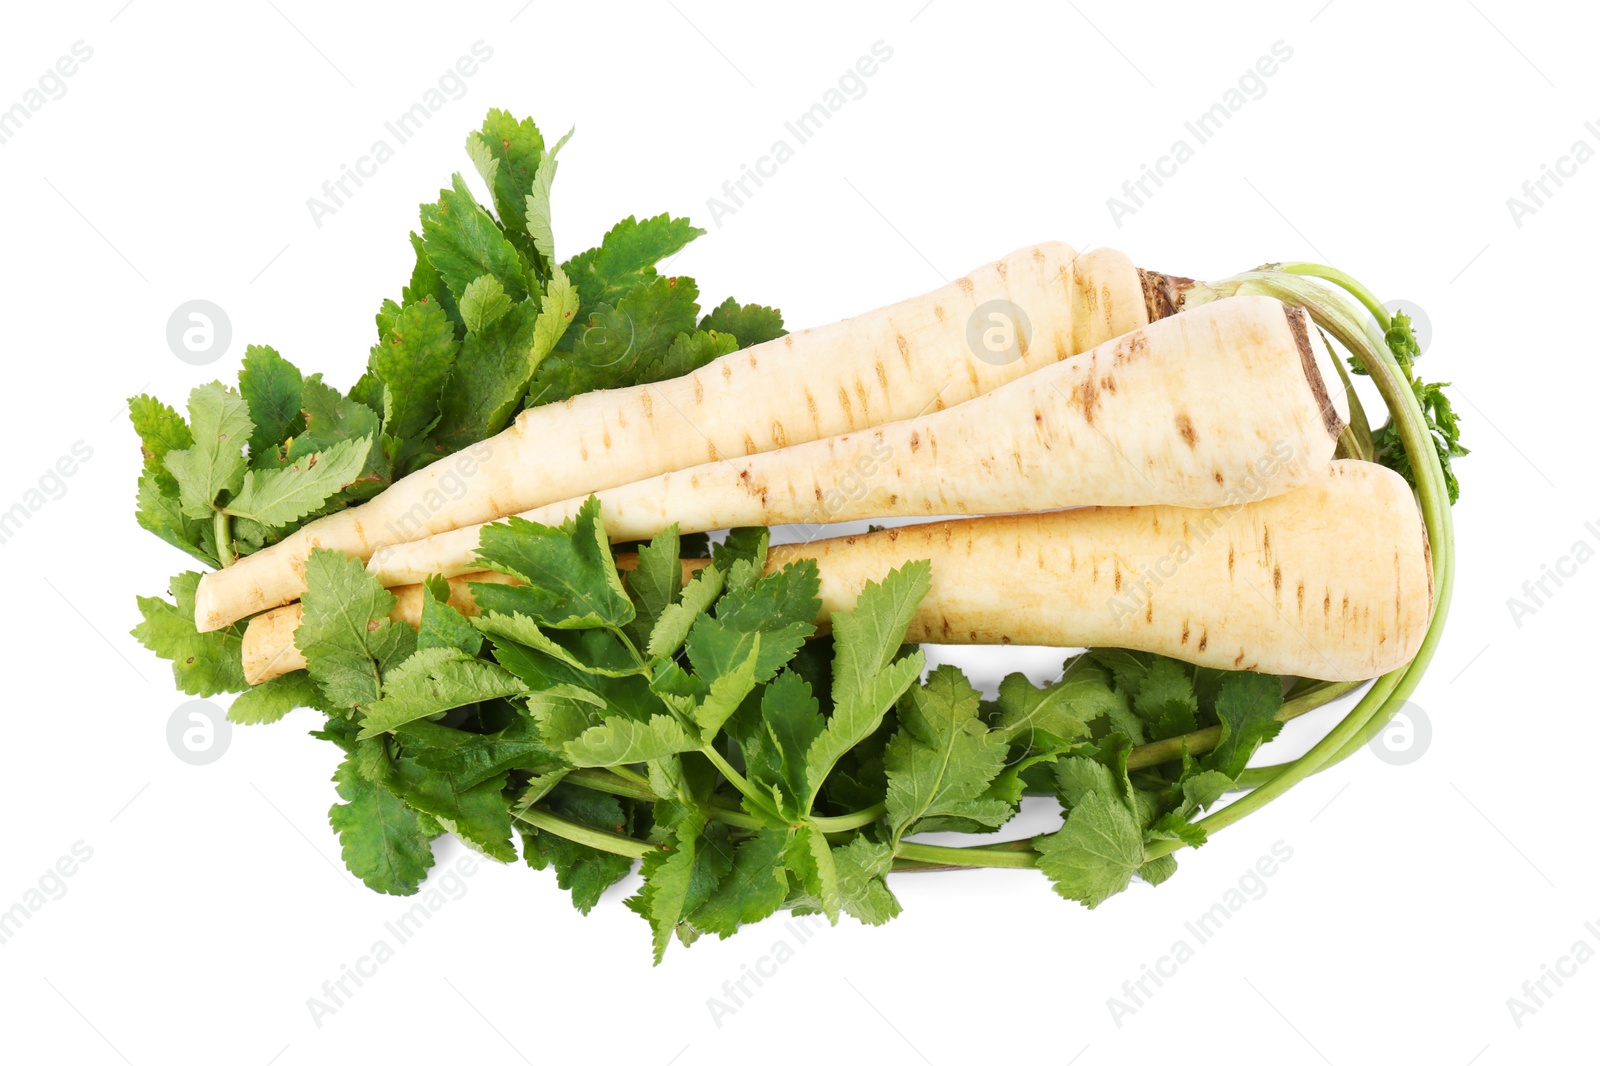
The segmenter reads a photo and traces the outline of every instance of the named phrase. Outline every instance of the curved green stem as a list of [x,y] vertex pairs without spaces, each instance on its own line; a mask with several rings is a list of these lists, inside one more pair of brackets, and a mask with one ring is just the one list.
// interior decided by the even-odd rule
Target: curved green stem
[[[1419,683],[1441,638],[1453,587],[1454,568],[1453,529],[1443,471],[1424,416],[1417,403],[1407,372],[1397,362],[1380,332],[1389,329],[1389,315],[1368,290],[1343,273],[1317,264],[1296,263],[1247,273],[1205,289],[1206,298],[1246,291],[1259,292],[1307,309],[1315,321],[1361,360],[1388,407],[1417,480],[1418,498],[1432,556],[1434,573],[1433,610],[1421,648],[1410,663],[1381,677],[1351,712],[1311,750],[1295,761],[1245,772],[1253,791],[1197,823],[1209,833],[1230,825],[1270,802],[1312,774],[1349,756],[1383,727]],[[1372,316],[1378,330],[1351,313],[1351,308],[1328,289],[1299,280],[1303,276],[1322,278],[1349,291]],[[1168,854],[1182,846],[1175,841],[1157,841],[1146,849],[1147,858]]]
[[[1180,759],[1186,750],[1191,755],[1203,754],[1213,749],[1222,737],[1220,725],[1134,747],[1129,751],[1128,770],[1143,769]],[[1307,687],[1285,702],[1276,716],[1279,721],[1285,722],[1330,703],[1366,682],[1319,682]]]
[[765,796],[731,765],[723,755],[717,751],[714,744],[703,744],[699,750],[707,757],[724,777],[758,810],[772,822],[782,823],[784,820],[773,807],[770,797]]
[[216,543],[219,562],[224,569],[230,566],[237,560],[232,546],[231,519],[227,512],[220,510],[215,510],[213,521],[213,532]]
[[519,812],[514,812],[515,817],[551,834],[600,850],[638,860],[656,849],[655,845],[626,836],[607,832],[577,823],[536,807],[530,807]]

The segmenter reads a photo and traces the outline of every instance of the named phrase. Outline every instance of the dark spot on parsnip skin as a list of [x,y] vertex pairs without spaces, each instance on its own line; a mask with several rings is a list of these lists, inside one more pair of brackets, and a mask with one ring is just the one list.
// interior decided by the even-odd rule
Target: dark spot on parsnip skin
[[1202,652],[1206,650],[1208,641],[1207,635],[1203,633],[1200,638],[1197,645],[1197,650]]
[[1188,620],[1185,618],[1180,638],[1180,645],[1186,645],[1189,639],[1190,631]]
[[1179,414],[1175,419],[1175,423],[1180,436],[1192,451],[1196,446],[1197,437],[1195,429],[1191,419],[1187,414]]
[[1234,572],[1235,554],[1234,549],[1230,544],[1228,556],[1228,571],[1231,578]]
[[1241,648],[1241,651],[1234,661],[1234,666],[1236,670],[1243,661],[1245,654]]
[[1147,624],[1153,622],[1153,599],[1147,602],[1145,617]]
[[1215,482],[1220,485],[1225,483],[1222,471],[1218,470],[1214,472]]
[[913,452],[917,451],[920,446],[920,435],[915,431],[913,431],[909,440],[909,446],[911,451]]
[[1282,578],[1281,567],[1275,566],[1273,572],[1273,585],[1275,593],[1280,592],[1282,584]]

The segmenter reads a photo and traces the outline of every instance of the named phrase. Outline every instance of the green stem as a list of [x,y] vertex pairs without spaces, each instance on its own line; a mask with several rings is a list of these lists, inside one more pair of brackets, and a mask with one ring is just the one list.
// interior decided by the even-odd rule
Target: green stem
[[[1381,334],[1389,328],[1389,314],[1365,288],[1344,273],[1315,264],[1296,263],[1247,273],[1205,289],[1206,298],[1246,291],[1261,292],[1310,311],[1314,320],[1360,359],[1387,405],[1417,480],[1418,498],[1434,564],[1433,613],[1421,647],[1410,663],[1379,678],[1363,699],[1333,730],[1299,760],[1245,772],[1253,791],[1196,824],[1210,833],[1239,821],[1312,774],[1349,756],[1381,729],[1420,682],[1441,637],[1453,588],[1454,564],[1453,525],[1443,473],[1427,423],[1410,386],[1410,375],[1399,365]],[[1300,281],[1299,274],[1325,279],[1349,291],[1372,316],[1378,330],[1353,315],[1349,306],[1327,289]],[[1147,859],[1170,853],[1182,845],[1172,841],[1157,841],[1146,849]]]
[[1036,866],[1037,855],[1030,846],[1026,850],[992,847],[949,847],[902,841],[897,852],[898,857],[919,862],[947,866],[1027,869]]
[[531,807],[515,814],[517,818],[553,835],[603,851],[634,859],[640,859],[658,848],[648,842],[582,825],[536,807]]
[[232,546],[231,527],[231,521],[229,515],[224,511],[217,509],[214,513],[213,524],[214,536],[217,546],[218,557],[222,567],[226,568],[232,565],[236,559]]
[[810,821],[815,827],[825,833],[847,832],[870,825],[883,818],[886,812],[886,804],[880,803],[861,810],[838,816],[811,816]]
[[[1220,725],[1134,747],[1129,751],[1128,770],[1143,769],[1179,759],[1185,751],[1192,755],[1203,754],[1213,749],[1222,737]],[[1320,682],[1305,689],[1285,702],[1276,716],[1279,721],[1286,722],[1327,704],[1365,683],[1366,682]]]
[[700,750],[735,788],[754,806],[773,822],[780,823],[784,821],[773,807],[769,798],[764,796],[717,751],[714,744],[703,744]]
[[[652,801],[658,798],[645,780],[626,770],[626,777],[617,772],[623,768],[613,767],[604,769],[584,768],[571,771],[563,780],[592,790],[643,801]],[[881,803],[861,810],[835,816],[814,816],[809,820],[817,829],[828,834],[852,831],[875,823],[885,815],[885,805]],[[741,829],[757,830],[772,824],[733,807],[731,798],[713,797],[707,813],[713,819]]]

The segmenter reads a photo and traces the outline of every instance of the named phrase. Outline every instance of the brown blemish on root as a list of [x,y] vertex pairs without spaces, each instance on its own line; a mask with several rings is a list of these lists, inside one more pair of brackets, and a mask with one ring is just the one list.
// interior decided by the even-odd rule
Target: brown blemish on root
[[1191,450],[1195,449],[1197,440],[1196,432],[1191,419],[1187,414],[1178,414],[1175,419],[1175,423],[1180,436]]
[[1206,650],[1208,641],[1208,636],[1203,632],[1197,644],[1197,650],[1202,652]]
[[1284,311],[1300,357],[1303,371],[1314,398],[1321,412],[1324,426],[1331,439],[1338,440],[1345,428],[1345,423],[1335,408],[1313,354],[1308,326],[1308,316],[1305,311],[1285,305]]
[[896,344],[902,359],[909,369],[911,363],[909,348],[909,343],[903,335],[896,333]]
[[1093,426],[1095,410],[1099,402],[1099,390],[1097,382],[1092,372],[1086,379],[1073,387],[1071,395],[1071,401],[1082,409],[1083,415],[1086,422]]
[[1187,291],[1194,283],[1192,278],[1172,276],[1136,267],[1139,276],[1146,309],[1147,321],[1153,322],[1177,313],[1183,305]]
[[966,277],[961,277],[956,280],[955,284],[964,294],[970,297],[974,291],[974,284],[970,278]]
[[909,440],[909,447],[912,452],[917,451],[920,446],[921,441],[918,432],[914,430],[911,434]]
[[1180,638],[1180,644],[1183,645],[1187,644],[1189,638],[1190,632],[1189,622],[1186,618],[1184,621]]
[[1273,585],[1275,593],[1280,592],[1282,585],[1282,576],[1281,567],[1274,565],[1273,576]]

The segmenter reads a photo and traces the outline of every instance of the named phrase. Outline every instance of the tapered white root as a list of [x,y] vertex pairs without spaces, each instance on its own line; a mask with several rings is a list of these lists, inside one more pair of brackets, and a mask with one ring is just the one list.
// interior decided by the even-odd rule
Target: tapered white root
[[334,549],[365,560],[377,549],[695,465],[851,432],[956,404],[1147,323],[1150,279],[1119,253],[1105,249],[1079,256],[1065,244],[1049,243],[1023,249],[930,293],[827,326],[805,330],[725,356],[688,375],[648,386],[589,393],[526,411],[503,433],[408,476],[365,504],[313,521],[281,541],[203,578],[196,595],[196,626],[206,632],[299,597],[304,587],[304,564],[313,548]]
[[[1202,508],[1287,492],[1324,468],[1348,417],[1348,403],[1324,346],[1311,346],[1309,316],[1265,296],[1239,296],[1158,321],[949,409],[855,433],[686,469],[598,492],[606,532],[616,541],[645,540],[675,523],[685,533],[758,525],[816,524],[888,517],[997,514],[1091,505],[1169,504]],[[454,575],[481,568],[476,556],[482,525],[388,547],[374,554],[367,567],[387,586],[415,583],[434,573]],[[521,518],[556,526],[576,513],[582,497],[524,512]]]
[[[1292,493],[1204,510],[1161,506],[1107,508],[947,521],[771,549],[768,570],[802,559],[816,559],[821,576],[822,621],[853,607],[864,585],[910,560],[932,560],[932,586],[912,621],[907,640],[941,643],[1120,647],[1154,652],[1201,665],[1344,681],[1377,676],[1409,661],[1419,649],[1432,609],[1432,574],[1426,535],[1410,488],[1396,473],[1375,464],[1337,459]],[[258,682],[302,665],[292,640],[299,608],[293,605],[252,619],[244,640],[247,677]],[[468,582],[486,579],[474,574],[452,580],[453,601],[472,614]],[[396,590],[407,603],[418,593]]]

